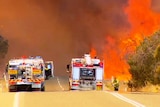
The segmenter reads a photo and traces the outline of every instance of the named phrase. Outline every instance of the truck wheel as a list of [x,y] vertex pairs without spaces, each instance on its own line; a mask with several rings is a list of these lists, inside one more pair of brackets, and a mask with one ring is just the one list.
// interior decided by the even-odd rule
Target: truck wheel
[[9,89],[9,92],[13,92],[13,90],[11,89]]
[[41,89],[41,91],[45,91],[45,87],[44,85]]
[[48,76],[47,77],[46,75],[45,80],[48,80]]
[[17,91],[17,87],[15,86],[9,86],[8,89],[9,92],[16,92]]

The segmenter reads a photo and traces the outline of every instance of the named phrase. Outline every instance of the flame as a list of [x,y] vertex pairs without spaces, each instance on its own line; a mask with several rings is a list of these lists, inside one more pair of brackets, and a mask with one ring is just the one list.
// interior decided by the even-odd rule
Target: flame
[[[122,50],[117,49],[122,47],[118,47],[121,46],[120,44],[116,43],[116,40],[110,36],[107,36],[106,40],[107,42],[106,46],[106,50],[104,52],[103,57],[105,61],[104,63],[105,65],[105,71],[104,75],[105,79],[111,79],[113,76],[116,77],[121,80],[123,79],[127,79],[127,80],[131,78],[131,76],[128,71],[129,67],[129,66],[126,62],[126,60],[122,57],[125,55]],[[129,38],[128,41],[123,41],[126,42],[131,42]]]
[[96,49],[95,49],[92,47],[90,52],[91,58],[97,57],[97,54]]
[[[126,61],[127,54],[130,53],[134,52],[137,46],[141,44],[139,43],[144,40],[143,39],[149,35],[153,34],[152,33],[160,28],[160,13],[158,13],[154,12],[151,8],[151,0],[144,0],[146,1],[140,0],[130,0],[128,1],[128,5],[124,10],[124,11],[126,14],[131,27],[129,29],[127,32],[129,32],[129,35],[120,35],[121,38],[115,38],[112,36],[107,35],[106,38],[106,44],[105,49],[102,55],[105,61],[105,71],[104,75],[105,79],[110,79],[114,76],[122,80],[127,80],[131,79],[131,75],[128,70],[129,70],[129,66]],[[95,50],[92,50],[93,53],[95,53]]]
[[153,33],[153,31],[157,30],[160,26],[159,27],[160,19],[160,13],[158,13],[154,12],[151,8],[151,2],[153,1],[149,0],[142,1],[138,0],[129,0],[129,6],[125,8],[125,12],[127,15],[129,23],[130,21],[131,27],[131,32],[132,36],[136,33],[142,34],[141,35],[141,37]]

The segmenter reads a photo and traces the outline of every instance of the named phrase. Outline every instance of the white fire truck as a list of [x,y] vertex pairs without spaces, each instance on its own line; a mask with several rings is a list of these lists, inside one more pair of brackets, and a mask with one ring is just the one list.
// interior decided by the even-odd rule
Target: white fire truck
[[92,58],[91,59],[90,54],[84,54],[84,57],[82,58],[72,58],[71,63],[71,67],[69,63],[69,65],[67,65],[67,72],[69,72],[69,89],[72,90],[103,90],[103,80],[104,66],[103,61],[99,61],[101,60],[96,58]]
[[45,89],[45,82],[44,84],[45,76],[45,64],[43,58],[41,56],[38,56],[34,57],[30,57],[16,58],[9,60],[6,70],[8,75],[8,89],[10,92],[15,91],[31,91],[35,90],[40,91],[44,91]]

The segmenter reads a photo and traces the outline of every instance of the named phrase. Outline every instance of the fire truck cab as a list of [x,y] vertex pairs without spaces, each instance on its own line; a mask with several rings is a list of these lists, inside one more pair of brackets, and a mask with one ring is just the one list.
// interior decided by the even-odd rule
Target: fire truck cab
[[72,90],[102,90],[103,88],[103,75],[104,69],[103,62],[96,58],[92,58],[91,59],[90,54],[84,54],[84,57],[82,58],[72,58],[71,63],[70,65],[67,65],[67,72],[69,72],[69,89]]

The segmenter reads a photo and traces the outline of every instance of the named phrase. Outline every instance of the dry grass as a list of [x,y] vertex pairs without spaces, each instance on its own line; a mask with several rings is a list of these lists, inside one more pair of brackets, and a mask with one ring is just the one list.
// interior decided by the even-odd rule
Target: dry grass
[[160,91],[160,86],[158,85],[147,85],[147,86],[139,90],[143,92],[148,92],[159,93]]
[[[119,85],[120,83],[119,92],[137,92],[135,91],[140,92],[147,92],[156,93],[160,93],[160,85],[152,85],[150,84],[145,87],[142,88],[137,90],[136,89],[132,89],[132,91],[129,87],[128,89],[127,82],[121,81],[120,81]],[[110,80],[106,80],[105,83],[105,88],[106,86],[105,90],[115,91],[114,90],[114,86],[113,88],[112,84]]]

